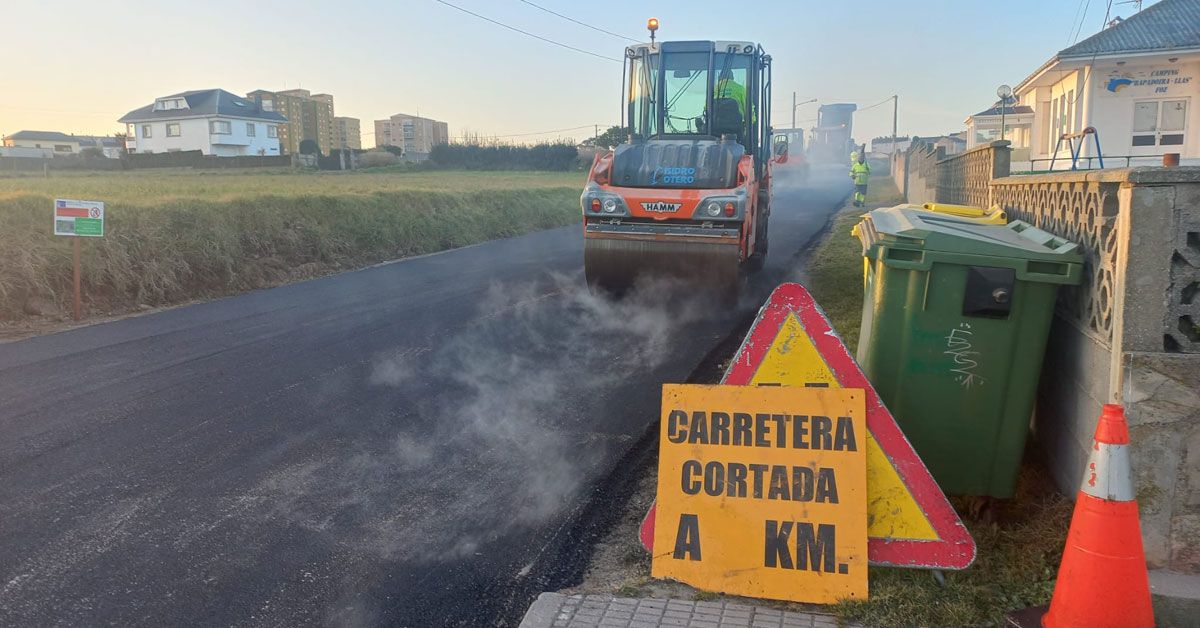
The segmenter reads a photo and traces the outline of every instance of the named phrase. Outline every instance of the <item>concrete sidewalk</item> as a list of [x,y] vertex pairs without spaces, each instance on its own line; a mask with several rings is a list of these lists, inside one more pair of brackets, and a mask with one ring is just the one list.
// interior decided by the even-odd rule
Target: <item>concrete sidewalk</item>
[[[829,614],[785,611],[759,606],[752,606],[719,601],[701,601],[643,598],[624,598],[607,595],[565,595],[557,593],[542,593],[531,606],[520,624],[521,628],[570,628],[581,627],[648,628],[660,626],[707,628],[743,627],[748,628],[834,628],[838,626],[837,618]],[[861,624],[847,624],[852,628],[861,628]]]

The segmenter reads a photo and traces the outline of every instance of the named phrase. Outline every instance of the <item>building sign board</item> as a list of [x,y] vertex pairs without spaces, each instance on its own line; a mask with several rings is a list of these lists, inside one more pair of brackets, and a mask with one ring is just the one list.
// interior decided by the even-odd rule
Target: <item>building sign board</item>
[[833,603],[842,599],[867,598],[867,522],[865,392],[858,389],[682,385],[663,385],[657,505],[660,522],[655,531],[652,576],[685,582],[701,589],[754,597],[813,603]]
[[1196,88],[1193,72],[1187,67],[1150,66],[1141,68],[1115,68],[1108,71],[1098,83],[1098,92],[1103,96],[1118,97],[1155,97],[1184,96],[1195,92]]
[[64,199],[55,199],[54,204],[53,234],[57,236],[100,237],[104,236],[104,203],[97,201],[88,201]]
[[[974,541],[919,457],[815,301],[804,287],[793,283],[778,286],[762,309],[721,382],[730,385],[862,388],[865,394],[868,435],[866,439],[869,559],[874,565],[963,569],[973,562],[976,550]],[[642,524],[641,540],[650,549],[655,541],[655,511],[653,507]]]

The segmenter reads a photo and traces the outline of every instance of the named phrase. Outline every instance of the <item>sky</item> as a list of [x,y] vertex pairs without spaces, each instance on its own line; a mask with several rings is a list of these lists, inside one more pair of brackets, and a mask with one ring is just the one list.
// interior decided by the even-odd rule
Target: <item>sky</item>
[[[256,89],[277,90],[300,87],[334,95],[336,115],[361,118],[364,146],[374,146],[373,120],[404,112],[446,121],[454,138],[466,131],[521,141],[581,139],[620,121],[621,63],[599,57],[620,57],[627,40],[573,23],[520,0],[445,0],[460,7],[533,34],[594,53],[571,51],[463,13],[437,0],[283,0],[175,2],[156,0],[0,0],[0,23],[7,25],[0,43],[0,135],[25,129],[108,135],[123,129],[117,118],[162,96],[192,89],[221,88],[242,95]],[[1002,4],[960,0],[821,2],[806,1],[614,0],[607,1],[530,0],[577,21],[641,41],[650,15],[660,18],[659,40],[725,39],[758,41],[774,59],[774,126],[790,126],[792,92],[799,101],[818,100],[796,108],[798,126],[813,127],[818,103],[855,102],[863,109],[899,94],[899,134],[928,136],[963,130],[966,116],[989,107],[1001,82],[1016,85],[1057,51],[1100,30],[1108,3],[1104,0],[1008,0]],[[856,115],[853,135],[860,142],[892,133],[891,101]],[[1134,5],[1113,3],[1111,15],[1128,17]]]

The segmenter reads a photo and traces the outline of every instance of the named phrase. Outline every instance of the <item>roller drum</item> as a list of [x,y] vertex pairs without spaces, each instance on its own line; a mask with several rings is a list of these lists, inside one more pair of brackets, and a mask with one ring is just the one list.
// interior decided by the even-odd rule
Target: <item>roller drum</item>
[[694,282],[700,289],[735,298],[740,288],[741,280],[739,246],[735,244],[670,240],[653,240],[587,237],[585,241],[584,261],[585,273],[589,287],[619,296],[633,287],[642,277],[663,276],[679,278]]

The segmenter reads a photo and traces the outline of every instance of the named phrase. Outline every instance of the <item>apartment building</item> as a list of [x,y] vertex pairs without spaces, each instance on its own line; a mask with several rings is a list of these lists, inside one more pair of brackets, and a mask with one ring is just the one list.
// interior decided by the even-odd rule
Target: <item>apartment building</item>
[[428,158],[430,152],[435,145],[449,142],[448,124],[443,122],[408,114],[398,113],[388,119],[375,121],[375,140],[377,146],[395,146],[403,149],[406,160],[422,161]]
[[281,150],[286,154],[294,154],[299,152],[299,145],[303,140],[310,139],[315,140],[322,154],[328,154],[332,149],[341,147],[335,141],[333,96],[329,94],[313,94],[307,89],[293,89],[274,92],[263,90],[256,90],[247,94],[247,98],[259,104],[263,110],[276,112],[286,117],[288,122],[279,127],[279,137]]
[[347,117],[334,117],[334,149],[346,148],[358,150],[362,148],[360,119]]

